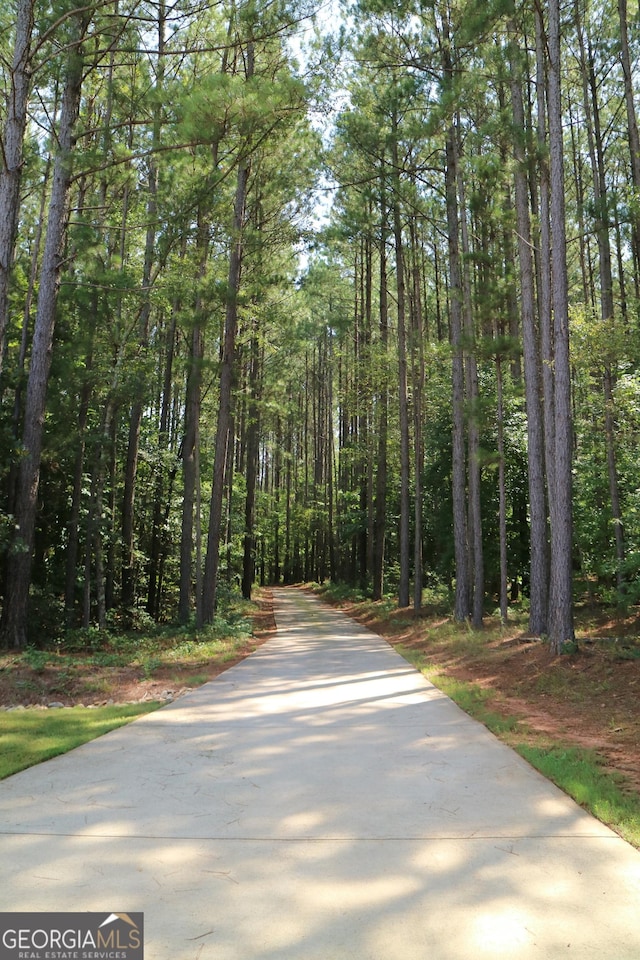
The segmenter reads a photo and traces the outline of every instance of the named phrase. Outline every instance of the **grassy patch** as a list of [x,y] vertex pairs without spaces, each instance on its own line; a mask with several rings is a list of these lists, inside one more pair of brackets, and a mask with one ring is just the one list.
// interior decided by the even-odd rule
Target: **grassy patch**
[[514,743],[514,749],[546,777],[555,783],[578,803],[636,847],[640,849],[640,796],[625,789],[624,778],[603,768],[601,758],[595,752],[549,744],[537,745]]
[[183,676],[174,679],[175,683],[187,687],[193,688],[201,686],[209,680],[208,674],[196,674]]
[[160,703],[139,703],[91,709],[79,707],[50,710],[27,710],[0,712],[0,780],[28,767],[66,752],[159,707]]

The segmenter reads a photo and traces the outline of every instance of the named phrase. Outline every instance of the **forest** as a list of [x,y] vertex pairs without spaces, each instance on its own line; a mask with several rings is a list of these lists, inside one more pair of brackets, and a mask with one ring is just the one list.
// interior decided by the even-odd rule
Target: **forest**
[[236,594],[249,599],[255,585],[332,580],[419,610],[433,596],[447,596],[453,618],[479,627],[489,613],[506,621],[514,604],[528,609],[529,629],[559,653],[573,640],[576,596],[619,607],[637,603],[640,560],[640,143],[637,100],[640,14],[623,0],[359,0],[342,7],[305,0],[10,0],[0,11],[0,633],[10,649],[62,638],[67,630],[131,629],[150,623],[208,624]]

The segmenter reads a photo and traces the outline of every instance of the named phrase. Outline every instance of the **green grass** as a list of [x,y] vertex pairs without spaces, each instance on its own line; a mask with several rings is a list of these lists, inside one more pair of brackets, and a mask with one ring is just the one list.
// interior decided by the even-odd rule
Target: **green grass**
[[[21,694],[35,695],[43,703],[67,694],[73,685],[78,696],[97,696],[107,699],[112,693],[110,678],[113,669],[132,666],[141,679],[151,679],[159,669],[168,667],[175,672],[175,682],[190,688],[205,683],[209,676],[203,669],[204,664],[226,665],[246,651],[251,636],[253,603],[238,601],[229,605],[224,614],[217,615],[213,623],[199,630],[193,624],[183,628],[173,626],[161,627],[144,623],[141,630],[120,632],[116,623],[108,631],[94,628],[74,630],[40,648],[31,646],[17,654],[13,652],[0,655],[0,667],[10,678],[12,669],[26,667],[32,672],[28,678],[15,680],[15,702],[21,702]],[[90,708],[80,707],[0,711],[0,779],[72,749],[157,708],[161,704],[148,702]]]
[[467,713],[482,723],[499,738],[515,750],[536,769],[557,785],[580,805],[634,846],[640,850],[640,796],[626,786],[624,776],[605,768],[602,760],[596,752],[573,747],[532,733],[526,725],[514,718],[505,718],[489,708],[488,703],[492,695],[490,691],[477,685],[452,678],[441,672],[420,653],[396,647],[400,653]]
[[624,777],[604,769],[597,753],[576,748],[548,744],[537,746],[529,744],[512,744],[519,754],[546,777],[555,783],[578,803],[636,847],[640,849],[640,797],[625,788]]
[[0,711],[0,780],[19,771],[66,752],[107,732],[130,722],[139,716],[157,709],[161,704],[153,702],[122,705],[115,705],[93,709],[80,707],[43,710]]

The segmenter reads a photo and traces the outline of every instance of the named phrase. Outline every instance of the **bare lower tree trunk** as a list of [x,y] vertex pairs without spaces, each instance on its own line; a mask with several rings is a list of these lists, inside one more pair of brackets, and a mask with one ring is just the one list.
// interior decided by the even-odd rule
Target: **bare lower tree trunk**
[[371,446],[369,435],[369,412],[371,408],[371,384],[366,370],[370,357],[372,313],[372,261],[370,236],[366,236],[363,241],[362,260],[363,287],[362,302],[362,320],[356,361],[358,408],[357,416],[358,426],[358,474],[361,523],[358,535],[358,581],[362,591],[366,590],[371,567],[369,562],[370,556],[369,519],[371,515],[369,453]]
[[[13,435],[15,442],[19,444],[22,425],[24,383],[28,379],[25,373],[32,332],[32,309],[36,294],[39,271],[41,266],[40,255],[47,215],[47,204],[49,192],[49,182],[52,165],[51,155],[47,160],[44,178],[41,187],[41,198],[38,222],[31,254],[31,266],[28,286],[23,309],[23,317],[20,347],[14,374],[16,384],[13,403]],[[14,514],[18,485],[19,462],[11,462],[8,486],[8,511]],[[54,116],[58,113],[56,106]]]
[[334,533],[335,499],[334,470],[334,406],[332,369],[333,365],[333,334],[328,330],[327,335],[327,397],[325,431],[327,439],[325,450],[325,498],[327,505],[326,535],[329,567],[329,578],[335,582],[337,578],[336,546]]
[[180,623],[187,623],[192,613],[192,583],[194,528],[194,512],[197,483],[197,456],[203,349],[203,339],[201,327],[197,324],[192,332],[190,364],[188,376],[185,409],[185,432],[182,447],[183,475],[183,495],[180,552],[180,579],[178,616]]
[[[379,388],[376,407],[377,425],[377,466],[375,486],[375,506],[372,596],[374,600],[380,600],[383,594],[386,521],[388,408],[388,386],[384,376]],[[380,283],[379,288],[379,316],[380,348],[382,355],[382,369],[386,370],[386,356],[388,348],[388,307],[386,246],[387,240],[387,212],[384,179],[381,179]]]
[[249,173],[249,162],[241,162],[238,169],[233,226],[233,244],[230,257],[227,300],[222,358],[220,366],[220,393],[215,447],[214,472],[210,506],[207,548],[202,596],[202,615],[204,622],[211,622],[215,613],[220,553],[220,540],[222,528],[222,510],[228,448],[232,419],[232,399],[236,362],[236,342],[238,315],[237,302],[239,290],[243,249],[243,232]]
[[514,157],[516,162],[514,176],[516,219],[520,281],[528,446],[528,474],[530,525],[530,600],[529,629],[535,635],[546,634],[548,611],[548,532],[545,487],[545,464],[543,419],[541,403],[540,350],[536,329],[535,296],[531,233],[525,153],[522,137],[525,127],[520,65],[516,45],[517,30],[511,20],[509,24],[510,48],[511,98],[514,121]]
[[79,439],[74,468],[73,488],[70,518],[68,524],[68,545],[66,557],[65,598],[65,613],[67,625],[72,625],[74,615],[77,575],[78,544],[86,445],[86,435],[89,407],[92,391],[92,384],[89,376],[92,368],[92,355],[94,330],[91,329],[91,345],[85,360],[85,368],[87,375],[81,390],[78,414],[78,435]]
[[161,411],[158,441],[158,462],[155,469],[154,498],[152,532],[148,570],[148,585],[147,612],[157,621],[160,617],[163,561],[166,552],[165,517],[168,511],[167,505],[169,498],[165,488],[165,461],[170,442],[169,428],[173,367],[174,360],[178,303],[174,303],[172,316],[167,333],[166,340],[167,348],[161,403]]
[[568,279],[567,275],[563,145],[563,121],[561,91],[561,37],[559,0],[549,0],[548,48],[549,52],[548,97],[549,129],[551,242],[552,246],[552,299],[554,323],[555,489],[549,492],[554,504],[551,521],[550,601],[549,635],[552,651],[560,654],[564,644],[574,640],[572,584],[572,459],[573,439],[568,314]]
[[[79,49],[73,48],[69,56],[57,138],[58,147],[55,161],[42,266],[26,396],[23,433],[24,454],[20,465],[14,536],[8,568],[6,599],[3,615],[2,634],[7,645],[19,647],[26,643],[29,589],[30,585],[47,389],[51,360],[60,274],[69,213],[69,198],[74,130],[78,116],[83,72],[82,56]],[[78,18],[77,39],[79,44],[86,28],[86,23]]]
[[463,327],[466,350],[465,369],[465,380],[468,414],[468,528],[470,559],[472,574],[472,620],[474,628],[481,628],[483,623],[484,585],[484,564],[481,507],[480,424],[480,402],[476,353],[476,340],[471,291],[471,281],[469,265],[471,253],[465,209],[465,194],[463,181],[458,170],[459,180],[460,216],[463,271]]
[[620,496],[615,439],[616,428],[614,411],[615,405],[613,390],[613,378],[610,365],[606,366],[603,378],[603,385],[605,404],[605,438],[611,509],[611,514],[614,526],[614,536],[616,556],[616,579],[617,587],[621,600],[625,589],[625,580],[624,567],[626,550],[624,529]]
[[500,578],[499,601],[502,624],[508,621],[508,564],[507,541],[507,506],[504,445],[504,411],[502,358],[499,354],[496,359],[497,405],[497,443],[499,460],[498,465],[499,509],[499,534]]
[[[540,6],[535,7],[536,28],[536,66],[538,150],[540,158],[539,173],[539,232],[537,249],[538,302],[540,342],[542,365],[543,424],[544,434],[545,468],[549,518],[553,515],[555,507],[555,425],[554,366],[554,353],[551,298],[551,259],[549,167],[547,162],[546,77],[546,38]],[[549,614],[547,605],[547,628]]]
[[255,533],[254,529],[255,501],[259,448],[260,425],[258,404],[260,391],[260,355],[257,329],[255,329],[251,340],[250,355],[249,387],[250,398],[247,414],[248,422],[246,434],[246,474],[245,520],[242,583],[242,594],[245,599],[251,599],[252,588],[255,577]]
[[423,554],[422,531],[423,521],[422,498],[422,476],[424,464],[423,419],[423,398],[425,375],[422,296],[420,284],[419,245],[415,216],[411,221],[412,266],[411,270],[412,286],[412,312],[411,335],[414,441],[414,593],[413,605],[415,612],[419,615],[422,605],[423,575]]
[[[105,534],[103,517],[104,509],[104,493],[108,467],[108,457],[112,442],[112,431],[115,407],[112,394],[108,399],[104,408],[102,423],[93,462],[90,498],[86,528],[84,590],[82,623],[84,627],[89,627],[92,620],[92,595],[91,584],[94,583],[95,615],[100,629],[106,628],[107,592],[105,569],[105,555],[104,544]],[[114,371],[114,383],[117,383],[118,363]]]
[[[156,243],[158,176],[157,160],[154,151],[160,146],[161,130],[161,99],[163,92],[166,13],[164,0],[160,0],[158,7],[157,34],[158,50],[156,91],[152,139],[152,151],[149,159],[147,188],[148,192],[146,215],[147,223],[142,281],[143,298],[139,326],[139,342],[141,357],[147,352],[151,311],[151,295],[152,275]],[[122,567],[121,604],[128,617],[135,601],[137,566],[135,562],[135,498],[139,452],[139,442],[143,411],[142,383],[131,407],[127,453],[125,464],[122,515]]]
[[[392,143],[392,158],[396,187],[393,205],[393,216],[396,263],[398,348],[400,440],[400,466],[401,478],[400,501],[400,535],[399,539],[400,561],[400,579],[398,593],[398,602],[400,607],[409,606],[410,522],[410,492],[409,488],[410,460],[409,425],[409,404],[407,390],[407,355],[406,310],[404,259],[399,187],[399,166],[396,135]],[[397,120],[394,116],[394,127]]]
[[469,617],[471,592],[468,557],[468,535],[466,509],[466,471],[464,409],[465,392],[464,375],[462,304],[462,283],[460,266],[458,198],[457,191],[457,134],[454,124],[447,133],[445,178],[449,255],[450,297],[450,325],[453,354],[452,361],[452,408],[453,426],[452,441],[453,469],[452,488],[456,588],[454,613],[456,620],[463,621]]

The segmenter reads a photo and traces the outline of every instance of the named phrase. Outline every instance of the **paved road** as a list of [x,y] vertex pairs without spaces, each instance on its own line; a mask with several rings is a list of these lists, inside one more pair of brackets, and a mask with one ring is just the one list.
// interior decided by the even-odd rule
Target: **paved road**
[[256,653],[209,684],[129,726],[0,783],[0,910],[145,912],[145,960],[540,960],[638,960],[640,956],[640,854],[588,815],[428,683],[381,639],[296,589],[276,590],[278,634]]

